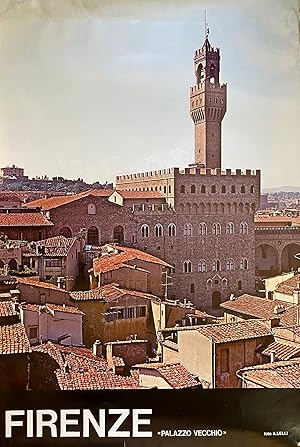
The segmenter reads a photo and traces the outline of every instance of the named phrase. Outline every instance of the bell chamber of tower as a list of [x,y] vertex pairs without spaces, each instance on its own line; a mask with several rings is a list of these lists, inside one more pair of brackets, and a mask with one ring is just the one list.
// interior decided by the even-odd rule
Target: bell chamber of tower
[[194,124],[194,150],[195,152],[194,163],[210,169],[221,168],[221,123],[226,112],[227,102],[227,84],[220,84],[220,50],[211,46],[207,34],[202,49],[196,50],[194,58],[194,64],[196,84],[190,88],[190,114]]

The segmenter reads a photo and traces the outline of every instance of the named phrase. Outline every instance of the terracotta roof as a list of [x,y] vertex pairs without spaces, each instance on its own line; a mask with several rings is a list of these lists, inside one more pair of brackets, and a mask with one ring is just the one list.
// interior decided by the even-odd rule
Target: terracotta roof
[[[270,319],[275,316],[274,311],[274,307],[281,305],[285,309],[290,308],[291,304],[289,303],[277,300],[272,300],[255,296],[245,294],[232,300],[229,300],[219,305],[227,311],[233,311],[247,316],[259,318],[264,319]],[[279,314],[282,315],[282,313]]]
[[81,369],[80,371],[71,371],[67,373],[60,370],[55,371],[58,383],[61,390],[89,390],[112,389],[135,389],[139,388],[138,383],[131,377],[127,377],[116,375],[111,372],[99,373],[98,372]]
[[21,198],[18,193],[7,191],[3,192],[0,192],[0,201],[13,201],[20,202],[21,200]]
[[267,388],[300,388],[300,359],[295,359],[293,360],[283,361],[243,368],[236,373],[241,376],[246,380]]
[[53,209],[78,200],[84,197],[92,196],[101,197],[108,197],[112,194],[114,190],[108,189],[95,189],[93,190],[85,191],[81,193],[62,196],[56,196],[47,198],[39,199],[33,201],[28,203],[28,206],[33,207],[40,207],[45,211]]
[[42,288],[55,290],[59,290],[62,292],[63,292],[67,293],[68,292],[64,289],[58,287],[53,284],[36,280],[33,279],[28,277],[18,277],[18,282],[22,284],[26,284],[31,286],[38,287]]
[[110,254],[104,255],[99,258],[93,258],[93,269],[95,274],[108,272],[109,271],[114,270],[127,263],[131,261],[138,260],[161,265],[167,267],[173,267],[169,265],[169,264],[157,257],[149,254],[140,250],[128,247],[114,246],[112,247],[119,252],[116,254]]
[[254,222],[256,224],[261,224],[261,223],[268,226],[277,225],[280,223],[284,225],[285,226],[286,225],[290,226],[292,223],[292,219],[286,216],[279,216],[261,215],[257,215],[256,217],[255,215]]
[[298,283],[300,283],[300,274],[298,274],[280,284],[279,284],[275,291],[276,292],[282,293],[284,294],[293,295],[294,289],[297,288]]
[[14,226],[18,227],[45,226],[51,226],[54,224],[48,220],[42,213],[38,212],[34,213],[35,212],[18,212],[14,213],[13,212],[9,213],[0,213],[0,227],[7,227]]
[[107,284],[107,285],[86,291],[80,291],[70,292],[70,296],[76,301],[101,300],[106,302],[115,301],[122,297],[127,295],[145,299],[156,300],[160,299],[156,296],[144,292],[128,289],[121,288],[117,283]]
[[0,317],[7,317],[14,316],[18,315],[18,314],[15,309],[15,307],[12,301],[4,301],[0,302]]
[[21,323],[16,323],[18,324],[0,326],[0,354],[20,354],[27,353],[31,352],[30,344],[26,333],[25,328]]
[[101,389],[125,389],[138,388],[138,384],[130,377],[117,376],[111,372],[105,359],[94,355],[90,349],[60,345],[49,342],[45,344],[33,347],[33,351],[50,355],[56,362],[58,366],[55,373],[60,390],[78,390]]
[[68,313],[81,315],[85,314],[77,308],[77,307],[61,305],[49,303],[42,305],[27,303],[26,304],[22,304],[22,308],[28,311],[38,312],[49,311]]
[[160,374],[171,387],[175,389],[189,388],[198,387],[200,384],[195,378],[182,364],[178,363],[173,363],[169,364],[163,363],[147,363],[143,364],[135,365],[132,368],[137,369],[141,372],[142,369],[153,369],[159,372]]
[[300,346],[293,346],[278,342],[275,341],[270,344],[265,348],[260,353],[267,356],[271,356],[271,353],[274,353],[275,357],[275,360],[289,360],[294,357],[299,357],[300,355]]
[[76,237],[68,238],[65,237],[61,235],[57,236],[35,242],[36,246],[44,247],[45,251],[43,256],[48,257],[56,256],[61,257],[66,257],[77,239]]
[[271,335],[271,330],[270,326],[266,323],[259,320],[252,320],[248,320],[239,322],[215,324],[201,326],[196,330],[204,336],[210,339],[215,343],[225,343],[239,340],[255,338]]
[[164,199],[163,195],[160,192],[156,191],[133,191],[117,190],[116,192],[121,195],[124,199],[142,199],[153,198]]

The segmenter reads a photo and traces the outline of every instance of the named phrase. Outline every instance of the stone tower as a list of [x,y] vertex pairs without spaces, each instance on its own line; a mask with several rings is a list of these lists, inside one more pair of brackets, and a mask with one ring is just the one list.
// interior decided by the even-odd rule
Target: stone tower
[[211,46],[207,33],[202,49],[196,50],[194,58],[194,66],[195,70],[196,84],[190,88],[190,114],[193,120],[195,127],[195,144],[195,164],[201,164],[208,168],[221,168],[221,123],[226,111],[227,99],[227,88],[226,84],[220,84],[220,50]]

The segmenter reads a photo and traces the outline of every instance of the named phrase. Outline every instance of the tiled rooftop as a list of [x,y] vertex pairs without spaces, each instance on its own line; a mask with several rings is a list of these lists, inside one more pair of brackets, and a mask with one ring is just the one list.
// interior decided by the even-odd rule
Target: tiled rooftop
[[274,341],[265,348],[260,353],[267,356],[271,356],[271,353],[274,353],[275,359],[276,360],[289,360],[294,357],[300,357],[300,346],[294,346]]
[[227,311],[227,310],[253,317],[264,319],[269,319],[275,316],[274,312],[274,308],[279,305],[281,305],[286,309],[291,307],[292,304],[281,301],[268,299],[250,295],[244,294],[239,297],[226,301],[219,306]]
[[84,315],[84,313],[74,306],[59,305],[50,303],[45,303],[47,304],[42,305],[27,303],[26,304],[22,304],[22,308],[28,311],[39,312],[50,310],[50,311],[57,312],[69,313],[73,314]]
[[61,235],[60,236],[56,236],[45,240],[37,241],[36,244],[37,246],[44,247],[45,251],[44,256],[50,256],[48,257],[55,256],[64,257],[68,255],[69,252],[77,238],[76,237],[68,238],[65,237]]
[[173,363],[169,364],[163,363],[147,363],[143,364],[135,365],[133,368],[140,371],[146,369],[150,370],[153,369],[159,372],[160,374],[165,380],[172,388],[177,389],[197,387],[200,385],[198,381],[196,381],[194,377],[182,364],[178,363]]
[[0,317],[9,317],[18,315],[17,311],[15,309],[14,303],[11,301],[3,301],[1,302],[0,303]]
[[26,333],[25,328],[20,322],[16,324],[0,326],[0,354],[20,354],[27,353],[31,352],[30,344]]
[[143,199],[150,198],[148,199],[154,198],[163,199],[163,195],[160,192],[156,191],[133,191],[117,190],[116,192],[120,194],[124,199]]
[[0,213],[0,227],[8,227],[12,226],[21,227],[30,227],[39,226],[37,227],[46,226],[51,226],[54,224],[48,220],[43,214],[38,212],[34,213],[28,212],[19,212],[17,213]]
[[55,373],[57,379],[58,385],[61,390],[70,390],[109,389],[126,389],[137,388],[138,384],[130,377],[117,376],[111,372],[105,359],[94,355],[91,350],[84,348],[64,346],[48,342],[49,343],[33,347],[33,351],[50,355],[56,362],[58,367]]
[[57,196],[51,197],[44,199],[38,199],[33,201],[28,204],[28,206],[33,207],[40,207],[45,211],[53,209],[78,200],[84,197],[92,196],[99,197],[109,197],[114,190],[110,189],[96,189],[82,192],[77,194],[73,194],[62,196]]
[[300,274],[298,274],[283,282],[276,288],[276,292],[282,293],[284,294],[293,295],[294,290],[300,282]]
[[86,291],[78,291],[70,292],[71,298],[77,301],[101,300],[106,302],[115,301],[122,297],[127,295],[132,296],[139,298],[147,299],[157,301],[159,297],[143,292],[121,288],[117,283],[107,284],[107,285]]
[[245,379],[253,382],[258,385],[268,388],[300,388],[300,359],[293,359],[295,360],[282,361],[249,367],[241,369],[238,373],[240,375]]
[[29,277],[18,277],[18,282],[21,284],[26,284],[31,286],[36,287],[42,288],[55,290],[67,293],[66,290],[58,287],[53,284],[36,280]]
[[249,320],[244,321],[231,323],[226,323],[206,325],[201,326],[197,329],[199,333],[206,337],[210,339],[215,343],[223,343],[246,339],[256,338],[271,335],[271,330],[270,326],[266,323],[259,320]]
[[137,249],[127,247],[115,246],[113,247],[119,252],[116,254],[112,254],[104,255],[99,258],[94,258],[93,263],[93,269],[95,274],[103,273],[119,268],[122,264],[126,264],[130,261],[138,260],[161,265],[167,267],[172,267],[164,261],[159,258]]

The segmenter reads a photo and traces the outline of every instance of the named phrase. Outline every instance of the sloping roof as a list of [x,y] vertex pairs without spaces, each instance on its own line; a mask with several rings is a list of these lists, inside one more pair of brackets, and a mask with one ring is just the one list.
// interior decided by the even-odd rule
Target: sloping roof
[[115,301],[122,297],[127,295],[145,299],[156,300],[160,299],[157,296],[143,292],[129,289],[122,288],[117,283],[107,284],[107,285],[86,291],[80,291],[70,292],[70,297],[76,301],[80,301],[99,300],[106,302]]
[[292,219],[287,216],[280,216],[262,215],[256,215],[254,219],[254,223],[257,224],[262,224],[268,226],[276,225],[281,224],[284,226],[290,226],[292,223]]
[[239,322],[215,324],[201,326],[196,330],[204,336],[210,339],[215,343],[223,343],[246,339],[256,338],[271,335],[271,330],[270,326],[266,323],[259,320],[248,320]]
[[35,287],[44,288],[46,289],[59,290],[59,291],[67,293],[68,292],[64,289],[58,287],[51,283],[44,282],[33,279],[29,277],[18,277],[18,282],[21,284],[26,284]]
[[45,344],[33,347],[33,351],[50,355],[56,362],[58,366],[55,373],[59,388],[62,390],[81,390],[104,389],[127,389],[138,388],[138,384],[130,377],[117,376],[110,371],[106,360],[102,357],[95,356],[90,349],[69,346],[65,346],[49,342]]
[[95,274],[108,272],[109,271],[114,270],[127,263],[136,259],[137,260],[157,264],[167,267],[173,267],[161,259],[155,256],[149,254],[140,250],[134,248],[118,246],[117,245],[112,247],[119,252],[116,254],[110,254],[104,255],[99,258],[93,258],[93,269]]
[[196,381],[194,377],[182,364],[178,363],[172,363],[168,364],[164,363],[146,363],[144,364],[134,365],[134,369],[142,370],[143,369],[153,369],[159,372],[164,379],[172,388],[177,389],[199,387],[200,383]]
[[220,307],[224,308],[225,310],[229,310],[249,316],[264,319],[269,319],[275,316],[274,313],[274,308],[279,305],[281,305],[285,308],[289,308],[292,304],[281,301],[268,299],[250,295],[245,294],[238,297],[220,304]]
[[268,356],[271,356],[271,353],[273,353],[275,357],[276,360],[289,360],[294,357],[300,357],[300,346],[293,346],[278,342],[274,341],[261,351],[261,354]]
[[0,303],[0,317],[9,317],[18,315],[18,314],[12,301],[3,301],[1,302]]
[[47,226],[51,226],[54,224],[48,220],[42,213],[38,212],[34,213],[35,212],[18,212],[14,213],[13,212],[9,213],[0,213],[0,227],[7,227],[14,226],[18,227]]
[[300,359],[295,359],[293,360],[283,361],[243,368],[236,373],[240,375],[245,379],[267,388],[300,388]]
[[116,190],[117,193],[121,195],[124,199],[140,199],[155,198],[162,199],[164,198],[162,194],[160,192],[156,191],[132,191],[120,190]]
[[0,354],[20,354],[27,353],[31,352],[30,344],[26,333],[24,325],[20,323],[15,324],[0,326]]
[[42,255],[48,257],[54,256],[63,257],[67,256],[70,250],[74,244],[77,239],[76,237],[67,238],[61,235],[38,241],[37,240],[36,245],[45,248],[45,253]]
[[39,199],[33,201],[28,203],[28,206],[33,207],[40,207],[45,211],[57,208],[59,207],[78,200],[84,197],[92,196],[99,197],[108,197],[115,191],[111,189],[93,189],[95,190],[90,190],[82,192],[77,194],[73,194],[62,196],[56,196],[47,198]]
[[296,274],[298,275],[295,275],[291,278],[279,284],[275,291],[276,292],[277,292],[289,295],[293,295],[294,289],[297,288],[298,283],[300,283],[300,274]]
[[43,305],[34,304],[28,303],[24,304],[22,304],[22,308],[28,311],[39,312],[47,311],[48,310],[56,312],[60,312],[73,314],[84,315],[84,313],[74,306],[59,305],[57,304],[47,303]]

